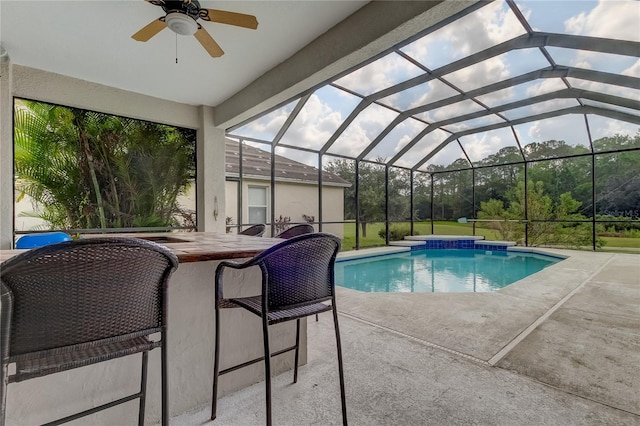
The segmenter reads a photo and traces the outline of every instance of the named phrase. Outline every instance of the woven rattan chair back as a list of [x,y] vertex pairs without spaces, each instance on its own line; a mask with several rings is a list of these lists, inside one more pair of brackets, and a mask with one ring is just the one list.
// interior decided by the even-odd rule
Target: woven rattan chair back
[[[271,375],[270,358],[291,351],[295,351],[294,366],[294,384],[297,380],[301,318],[329,311],[333,312],[337,349],[341,397],[343,424],[347,425],[345,390],[341,346],[335,297],[334,264],[341,245],[340,239],[334,235],[323,233],[310,233],[293,237],[276,245],[243,264],[225,261],[221,262],[216,270],[216,283],[215,307],[216,329],[214,363],[214,376],[211,419],[216,419],[218,376],[264,360],[265,364],[266,406],[266,417],[268,426],[272,425],[271,406]],[[263,324],[263,333],[265,356],[219,371],[220,349],[220,309],[242,307],[261,317]],[[223,274],[225,268],[241,269],[259,266],[262,273],[262,295],[258,296],[224,299]],[[269,348],[269,325],[296,319],[296,334],[295,345],[272,353]]]
[[267,298],[267,307],[268,311],[287,309],[313,304],[331,299],[334,292],[334,266],[335,258],[340,247],[340,240],[335,236],[324,234],[305,234],[305,238],[293,237],[258,256],[254,261],[265,271]]
[[261,237],[264,233],[266,228],[264,224],[258,224],[256,225],[250,226],[250,227],[238,233],[241,235],[244,235]]
[[309,224],[300,224],[289,228],[285,230],[276,236],[276,238],[288,239],[295,236],[307,234],[316,232],[313,226]]
[[[6,261],[0,267],[2,290],[1,324],[2,328],[2,374],[9,384],[138,352],[147,352],[155,347],[165,348],[167,285],[171,274],[178,265],[177,257],[163,246],[144,240],[128,238],[92,238],[54,244],[28,251]],[[0,423],[4,424],[6,386],[2,386],[2,417]],[[6,377],[6,365],[16,362],[16,373]],[[145,337],[155,333],[161,333],[161,341],[151,341]],[[39,365],[34,359],[49,360],[46,368]],[[141,418],[143,422],[144,397],[141,397]],[[91,351],[102,353],[97,358]],[[163,418],[167,414],[163,406]],[[163,394],[163,405],[167,402]]]

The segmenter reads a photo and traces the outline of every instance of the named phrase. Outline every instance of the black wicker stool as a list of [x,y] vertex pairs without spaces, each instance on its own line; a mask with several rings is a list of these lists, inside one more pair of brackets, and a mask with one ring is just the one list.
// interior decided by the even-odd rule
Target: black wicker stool
[[256,225],[250,226],[250,227],[238,233],[241,235],[244,235],[260,237],[264,234],[266,228],[264,224],[258,224]]
[[[0,373],[0,426],[5,424],[7,384],[26,380],[142,352],[141,388],[139,392],[57,420],[47,424],[61,424],[136,399],[140,399],[138,421],[140,426],[144,424],[148,352],[157,347],[161,348],[162,403],[162,425],[168,425],[168,393],[166,343],[167,284],[172,273],[178,265],[177,257],[166,248],[152,242],[130,238],[92,238],[84,240],[64,242],[30,250],[0,264],[1,300],[0,323],[0,355],[2,366]],[[8,375],[8,365],[15,363],[15,374]],[[160,333],[160,339],[152,340],[149,335]]]
[[314,227],[309,224],[300,224],[291,227],[283,231],[274,237],[277,238],[288,239],[295,236],[312,233],[315,232]]
[[[266,408],[266,423],[270,426],[272,422],[270,357],[291,351],[295,351],[293,383],[297,383],[299,346],[300,318],[332,310],[336,337],[343,424],[347,425],[346,405],[342,355],[335,298],[334,267],[335,259],[340,247],[340,239],[333,235],[324,233],[313,233],[290,238],[242,264],[226,261],[221,262],[216,269],[215,286],[215,333],[214,375],[211,420],[216,418],[218,380],[221,375],[264,360],[265,364]],[[264,350],[265,356],[219,371],[220,345],[220,312],[222,308],[243,308],[260,317],[262,321]],[[251,297],[225,299],[223,295],[223,273],[225,268],[242,269],[258,265],[262,272],[262,295]],[[274,353],[270,353],[268,326],[274,324],[296,319],[296,341],[294,346],[280,350]]]

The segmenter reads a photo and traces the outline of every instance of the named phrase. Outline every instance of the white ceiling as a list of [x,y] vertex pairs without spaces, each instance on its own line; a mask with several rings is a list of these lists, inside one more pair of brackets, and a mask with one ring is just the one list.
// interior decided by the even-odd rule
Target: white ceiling
[[136,31],[164,14],[161,8],[141,0],[116,1],[112,0],[70,1],[48,0],[39,1],[21,0],[0,0],[0,42],[14,64],[23,65],[147,95],[188,104],[216,106],[293,54],[364,5],[368,1],[219,1],[201,0],[201,7],[256,15],[259,25],[256,31],[216,23],[199,21],[224,50],[226,54],[220,58],[211,58],[193,36],[176,36],[170,29],[165,29],[145,43],[135,41],[131,37]]

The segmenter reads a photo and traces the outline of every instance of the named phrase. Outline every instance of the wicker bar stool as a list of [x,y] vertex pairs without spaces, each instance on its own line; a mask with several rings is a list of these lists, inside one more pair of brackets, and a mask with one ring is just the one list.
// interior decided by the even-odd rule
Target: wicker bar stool
[[259,224],[251,226],[250,227],[238,233],[241,235],[245,235],[261,237],[264,233],[266,228],[264,224]]
[[[141,391],[57,420],[48,424],[64,423],[139,398],[138,424],[142,426],[144,422],[148,352],[157,347],[161,348],[162,403],[162,425],[168,425],[168,397],[166,333],[167,327],[167,287],[170,276],[179,264],[176,256],[166,248],[152,242],[131,238],[93,238],[82,240],[58,243],[27,251],[0,264],[1,301],[0,316],[0,357],[2,364],[0,371],[0,426],[5,424],[7,385],[112,359],[142,352]],[[8,364],[15,364],[15,374],[9,374]],[[161,338],[152,340],[149,336],[157,333]]]
[[295,236],[307,234],[315,232],[315,230],[313,226],[309,224],[300,224],[291,227],[283,231],[274,237],[277,238],[288,239]]
[[[313,226],[309,224],[300,224],[289,228],[285,230],[276,236],[276,238],[288,239],[295,236],[307,234],[316,232]],[[318,314],[315,314],[316,323],[319,319]]]
[[[321,312],[332,311],[336,338],[343,424],[347,425],[346,403],[341,345],[335,298],[334,267],[335,259],[340,247],[340,239],[334,235],[323,233],[313,233],[294,237],[274,246],[250,260],[242,264],[226,261],[221,262],[216,269],[215,284],[215,329],[214,372],[211,420],[215,419],[217,414],[217,393],[219,376],[264,360],[265,364],[266,408],[266,422],[268,426],[272,425],[271,388],[271,378],[270,357],[295,350],[293,383],[297,383],[299,347],[300,319]],[[264,356],[220,371],[220,309],[243,307],[261,318],[263,331]],[[225,299],[223,295],[223,275],[225,268],[242,269],[258,265],[262,272],[262,294],[257,296]],[[274,353],[270,353],[268,326],[296,319],[296,338],[294,346],[280,350]]]

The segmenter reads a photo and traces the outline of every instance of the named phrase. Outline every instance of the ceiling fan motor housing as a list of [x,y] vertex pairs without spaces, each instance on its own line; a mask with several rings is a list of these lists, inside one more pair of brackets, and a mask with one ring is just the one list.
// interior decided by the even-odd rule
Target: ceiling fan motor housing
[[171,1],[164,1],[159,3],[159,4],[167,14],[175,12],[181,13],[190,17],[195,20],[199,17],[200,9],[200,3],[196,0],[185,1],[179,0],[173,0]]
[[168,27],[174,32],[180,35],[192,35],[197,31],[199,26],[196,22],[199,16],[200,7],[198,2],[195,0],[187,2],[183,1],[165,1],[161,6],[166,13],[165,21]]

